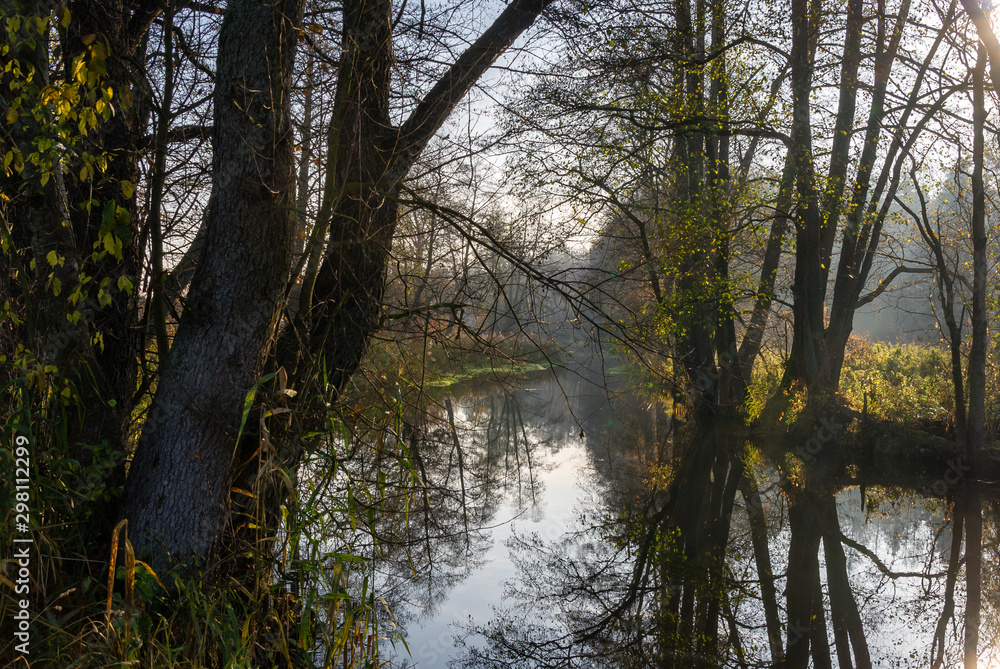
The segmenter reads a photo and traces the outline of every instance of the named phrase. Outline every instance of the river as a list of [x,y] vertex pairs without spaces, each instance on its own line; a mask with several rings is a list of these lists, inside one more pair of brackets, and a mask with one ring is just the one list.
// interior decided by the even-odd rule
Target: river
[[[423,669],[513,667],[773,666],[794,637],[809,637],[809,666],[928,667],[933,660],[935,631],[945,607],[953,515],[948,500],[869,482],[863,493],[858,486],[838,485],[835,490],[798,492],[781,468],[757,455],[707,455],[711,448],[698,446],[702,469],[677,469],[667,406],[647,391],[637,392],[623,374],[603,376],[578,369],[530,377],[513,384],[477,383],[458,386],[429,403],[423,417],[406,429],[417,489],[402,521],[374,559],[375,589],[384,599],[382,655],[395,666]],[[983,510],[983,589],[979,668],[1000,669],[996,508],[988,489]],[[959,569],[954,590],[954,617],[945,629],[941,667],[961,667],[963,613],[965,609],[964,569]],[[824,613],[812,629],[794,623],[796,583],[813,582]],[[804,496],[822,501],[828,493],[836,510],[833,523],[819,510],[801,521]],[[830,560],[819,535],[838,535],[843,564]],[[791,544],[813,534],[813,548],[803,553]],[[780,644],[769,643],[769,624],[779,623]],[[747,490],[742,471],[751,472],[757,492]]]

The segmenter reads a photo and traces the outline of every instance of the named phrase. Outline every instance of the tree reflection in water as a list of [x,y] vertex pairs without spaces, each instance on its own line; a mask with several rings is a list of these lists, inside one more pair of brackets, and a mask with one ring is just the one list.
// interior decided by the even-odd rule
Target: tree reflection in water
[[511,520],[510,515],[498,518],[500,508],[511,510],[514,517],[536,517],[541,512],[538,500],[542,490],[538,475],[552,465],[536,463],[536,452],[556,449],[566,441],[565,426],[575,422],[558,387],[545,382],[535,391],[505,391],[490,383],[484,393],[468,388],[458,401],[448,396],[403,419],[398,432],[411,460],[415,494],[400,494],[391,505],[397,521],[378,529],[380,548],[374,565],[383,582],[381,590],[395,621],[405,628],[434,614],[455,586],[484,564],[484,554],[492,547],[490,529]]
[[[921,481],[887,472],[854,472],[864,484],[862,493],[833,458],[825,457],[769,464],[748,444],[747,434],[710,427],[668,443],[669,420],[657,403],[625,392],[612,401],[582,378],[537,382],[533,391],[477,392],[443,400],[421,423],[404,428],[420,480],[420,492],[379,566],[392,594],[388,606],[405,622],[431,614],[470,571],[481,566],[492,541],[485,528],[508,519],[496,517],[501,504],[536,517],[545,515],[540,473],[552,459],[542,457],[582,432],[593,478],[583,483],[593,496],[559,538],[517,533],[507,544],[519,567],[491,621],[464,621],[463,651],[449,666],[474,668],[505,667],[961,667],[966,623],[967,566],[960,539],[970,517],[982,517],[980,668],[993,669],[987,658],[997,655],[998,560],[995,488],[983,485],[971,494],[964,480],[941,491],[934,478]],[[945,498],[924,497],[897,484],[904,480],[915,488],[945,493]],[[500,592],[482,594],[500,603]]]

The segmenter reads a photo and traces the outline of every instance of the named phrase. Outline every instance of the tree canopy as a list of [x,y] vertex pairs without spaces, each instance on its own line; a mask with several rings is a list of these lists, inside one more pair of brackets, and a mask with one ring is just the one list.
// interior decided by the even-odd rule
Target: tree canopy
[[[39,526],[89,528],[52,534],[53,578],[69,588],[81,574],[63,566],[73,559],[117,559],[120,546],[158,580],[199,573],[241,584],[250,600],[275,581],[259,560],[276,559],[307,456],[336,452],[338,411],[380,338],[444,342],[478,351],[586,340],[660,374],[704,458],[653,516],[672,519],[687,554],[719,550],[725,539],[703,532],[698,490],[720,485],[715,515],[732,514],[720,495],[756,495],[742,462],[705,431],[718,421],[776,430],[792,413],[856,412],[837,395],[858,312],[909,279],[925,280],[949,355],[956,453],[977,462],[988,445],[987,397],[995,162],[990,143],[1000,52],[986,9],[969,0],[728,2],[724,0],[512,0],[506,4],[375,0],[203,3],[3,0],[0,11],[2,321],[0,360],[5,442],[30,434],[36,475],[47,487],[34,511]],[[790,548],[788,627],[808,629],[823,604],[812,595],[818,544],[839,533],[831,500],[811,492],[789,493],[792,527],[808,527]],[[865,666],[868,651],[853,598],[831,595],[831,613],[850,630],[837,642],[846,666]],[[810,642],[770,630],[775,666],[806,667]],[[695,616],[706,644],[717,638],[721,612],[716,602],[696,615],[677,600],[678,635]],[[750,392],[761,365],[780,369],[781,381],[763,401]],[[630,591],[613,613],[630,610],[649,567],[640,551]],[[416,445],[400,457],[427,487]],[[965,541],[978,545],[981,528],[970,515]],[[707,598],[702,584],[686,583],[691,599]],[[826,560],[842,559],[839,540]]]

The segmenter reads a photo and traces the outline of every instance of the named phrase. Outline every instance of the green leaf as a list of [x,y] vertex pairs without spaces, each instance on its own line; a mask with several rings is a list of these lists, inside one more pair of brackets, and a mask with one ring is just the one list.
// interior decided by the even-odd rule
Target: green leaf
[[243,412],[240,425],[237,436],[236,442],[238,445],[247,421],[259,386],[274,378],[275,373],[270,373],[265,375],[250,389],[245,397]]
[[120,183],[121,189],[123,196],[127,199],[131,198],[134,195],[135,189],[134,185],[131,182],[123,179]]
[[131,281],[125,276],[120,276],[117,282],[117,285],[120,290],[123,290],[130,295],[131,295],[134,287]]
[[108,201],[105,205],[102,211],[102,229],[107,230],[112,229],[115,223],[116,205],[114,201]]

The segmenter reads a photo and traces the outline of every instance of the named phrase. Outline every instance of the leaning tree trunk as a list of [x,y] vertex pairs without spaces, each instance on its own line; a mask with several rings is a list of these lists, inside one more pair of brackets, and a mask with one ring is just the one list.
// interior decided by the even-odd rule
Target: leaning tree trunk
[[153,554],[161,565],[168,554],[183,560],[210,552],[227,522],[234,449],[245,398],[260,373],[275,331],[291,261],[295,203],[295,175],[288,98],[303,0],[260,2],[236,0],[228,6],[219,39],[215,105],[212,206],[207,216],[204,257],[196,272],[180,325],[132,463],[126,493],[125,516],[132,522],[131,537],[142,554]]
[[[392,0],[350,0],[344,4],[343,63],[339,74],[329,152],[331,161],[324,199],[331,207],[329,242],[311,295],[303,295],[302,311],[308,331],[297,339],[289,332],[279,345],[278,363],[297,370],[292,376],[297,383],[316,372],[318,362],[324,363],[329,392],[335,396],[341,391],[358,366],[371,337],[379,327],[385,272],[396,224],[398,188],[424,147],[476,81],[553,0],[515,0],[450,68],[400,127],[390,123],[388,101],[392,63]],[[308,343],[304,349],[297,341]]]
[[[126,493],[126,515],[134,525],[133,541],[162,565],[169,554],[185,562],[208,555],[221,537],[230,512],[229,492],[233,478],[246,399],[268,358],[291,266],[295,203],[295,179],[287,96],[303,0],[259,4],[236,0],[227,9],[220,37],[215,100],[213,192],[206,220],[205,248],[133,462]],[[344,6],[344,50],[330,136],[330,191],[323,196],[331,211],[330,239],[312,295],[302,294],[303,331],[287,330],[278,347],[277,362],[293,371],[292,384],[298,389],[317,375],[322,360],[330,393],[337,395],[359,364],[367,343],[379,325],[383,281],[390,240],[395,230],[395,191],[411,165],[458,102],[490,66],[537,17],[550,0],[516,0],[450,68],[400,128],[388,126],[387,103],[391,82],[391,0],[352,0]],[[297,449],[292,445],[286,466],[297,465]],[[313,392],[300,392],[299,400],[313,401]]]

